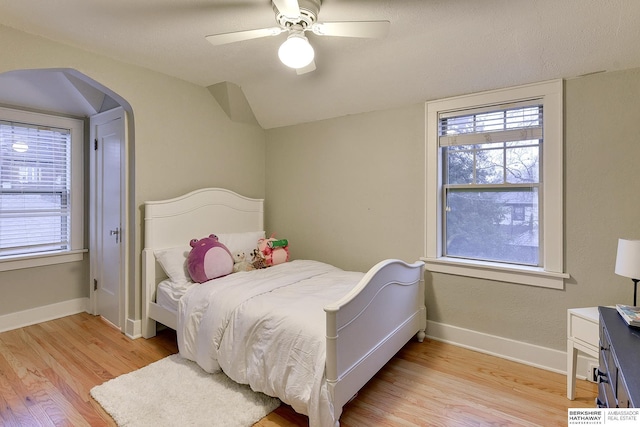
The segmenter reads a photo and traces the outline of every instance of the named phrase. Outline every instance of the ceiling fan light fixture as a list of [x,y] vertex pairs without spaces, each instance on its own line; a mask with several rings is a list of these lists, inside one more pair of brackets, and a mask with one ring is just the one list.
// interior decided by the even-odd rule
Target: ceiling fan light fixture
[[288,36],[286,41],[281,45],[278,51],[278,55],[282,63],[288,67],[296,69],[305,67],[313,61],[314,57],[314,50],[305,36],[299,33],[293,33]]
[[17,152],[19,153],[23,153],[27,151],[28,151],[29,147],[27,143],[20,141],[18,141],[12,144],[12,149]]

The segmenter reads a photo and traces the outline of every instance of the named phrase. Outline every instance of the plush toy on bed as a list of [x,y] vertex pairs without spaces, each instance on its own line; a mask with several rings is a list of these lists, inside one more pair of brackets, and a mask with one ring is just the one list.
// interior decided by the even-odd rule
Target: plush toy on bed
[[257,248],[253,250],[251,254],[252,258],[251,262],[252,266],[256,269],[261,269],[266,268],[268,267],[262,254],[259,250],[258,248]]
[[218,237],[213,234],[201,239],[192,239],[190,242],[191,250],[187,258],[187,265],[189,273],[194,282],[200,283],[232,273],[234,264],[232,255],[225,245],[218,241]]
[[233,272],[248,271],[253,270],[256,268],[246,259],[246,255],[244,251],[235,251],[233,254],[234,265],[233,266]]
[[264,260],[266,266],[271,266],[283,263],[289,261],[289,256],[288,241],[285,239],[275,239],[272,234],[271,238],[258,240],[258,250]]

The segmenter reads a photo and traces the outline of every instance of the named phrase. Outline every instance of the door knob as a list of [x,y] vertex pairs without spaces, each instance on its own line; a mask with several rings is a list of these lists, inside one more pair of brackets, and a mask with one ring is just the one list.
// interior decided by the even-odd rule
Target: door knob
[[116,244],[119,243],[119,236],[120,232],[119,228],[114,229],[116,230],[110,230],[110,235],[115,235],[116,237]]

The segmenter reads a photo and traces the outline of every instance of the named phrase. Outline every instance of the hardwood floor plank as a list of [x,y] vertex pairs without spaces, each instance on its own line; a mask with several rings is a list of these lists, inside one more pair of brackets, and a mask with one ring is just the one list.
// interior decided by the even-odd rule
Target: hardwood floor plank
[[[429,370],[427,375],[420,377],[413,366],[401,359],[392,362],[387,370],[379,374],[379,378],[388,380],[386,393],[400,387],[405,393],[398,398],[407,399],[408,395],[422,397],[421,404],[429,404],[434,394],[444,407],[457,407],[456,402],[465,402],[465,418],[472,414],[475,419],[483,420],[483,415],[492,408],[491,420],[497,417],[510,422],[523,418],[517,406],[523,398],[514,393],[514,389],[491,381],[491,375],[479,375],[472,379],[445,372],[438,372]],[[529,405],[539,413],[547,411],[546,405],[533,401]],[[468,367],[460,366],[459,371],[467,371]],[[420,387],[425,383],[431,384],[428,388]],[[475,390],[471,396],[467,391],[471,389]],[[535,393],[535,389],[530,392]]]
[[89,404],[82,405],[75,393],[66,382],[60,381],[56,372],[64,371],[52,369],[46,361],[52,359],[45,353],[39,350],[37,345],[31,338],[26,328],[18,331],[15,337],[18,341],[12,343],[13,347],[20,350],[13,355],[24,363],[30,372],[37,373],[37,377],[40,378],[38,402],[54,425],[89,426],[82,410],[88,415],[92,412],[85,412]]
[[28,357],[23,353],[23,348],[15,344],[16,335],[20,332],[12,331],[2,334],[0,341],[0,353],[3,357],[0,361],[0,369],[7,377],[11,383],[14,391],[22,405],[27,409],[27,418],[32,418],[40,425],[54,425],[47,412],[47,408],[50,408],[48,391],[52,388],[48,382],[35,367],[31,366]]
[[94,382],[83,383],[75,376],[71,374],[36,342],[31,335],[27,333],[23,337],[25,343],[37,356],[42,361],[43,366],[39,368],[51,383],[61,395],[59,405],[64,406],[70,406],[73,410],[79,414],[79,420],[75,421],[70,419],[70,417],[66,417],[57,425],[65,425],[65,421],[71,421],[71,425],[96,425],[100,423],[104,423],[104,419],[99,416],[96,412],[84,390],[93,387]]
[[[411,341],[345,406],[341,421],[341,427],[456,426],[566,426],[568,408],[593,408],[597,389],[596,384],[577,380],[576,401],[566,400],[566,376],[428,339],[421,343]],[[177,352],[175,330],[160,330],[155,338],[132,340],[98,317],[83,313],[0,334],[0,424],[4,426],[53,425],[115,426],[113,420],[89,395],[91,388],[119,375],[132,371]],[[259,427],[295,427],[308,425],[308,417],[296,413],[288,406],[283,404],[255,425]]]
[[[77,362],[82,361],[87,362],[83,365],[91,369],[105,379],[111,378],[131,369],[133,365],[122,360],[122,355],[116,353],[113,357],[105,358],[105,347],[114,345],[110,341],[103,345],[99,339],[92,340],[86,339],[78,333],[79,329],[72,327],[67,318],[60,319],[59,326],[54,328],[48,322],[41,325],[46,331],[55,336],[55,341],[61,343],[59,351],[68,353],[72,353],[72,356]],[[93,362],[100,359],[100,364]]]
[[[28,409],[26,407],[13,389],[11,382],[13,382],[5,374],[6,369],[2,367],[7,365],[0,349],[0,419],[2,426],[20,426],[27,425],[31,421]],[[15,383],[18,381],[14,380],[13,381]]]
[[87,326],[86,319],[82,319],[78,329],[78,325],[77,318],[62,318],[65,330],[71,331],[70,337],[80,345],[84,342],[89,346],[92,351],[92,356],[103,357],[112,347],[127,346],[129,351],[115,353],[111,359],[110,357],[113,373],[119,374],[120,372],[134,368],[136,369],[146,364],[148,360],[138,356],[135,350],[136,344],[136,340],[132,340],[104,321],[105,328],[101,328],[95,331],[91,331]]
[[75,378],[88,384],[100,383],[112,378],[112,375],[97,362],[91,359],[87,359],[79,358],[73,348],[64,340],[52,339],[45,324],[41,324],[28,327],[29,333],[39,345],[55,359],[56,363],[64,368]]
[[65,394],[74,393],[77,395],[81,394],[85,387],[94,383],[92,382],[83,381],[85,377],[84,375],[78,375],[77,371],[71,372],[43,347],[41,339],[33,335],[37,328],[33,328],[25,329],[25,333],[22,337],[25,345],[35,354],[42,364],[41,368],[49,380],[60,388],[68,390]]

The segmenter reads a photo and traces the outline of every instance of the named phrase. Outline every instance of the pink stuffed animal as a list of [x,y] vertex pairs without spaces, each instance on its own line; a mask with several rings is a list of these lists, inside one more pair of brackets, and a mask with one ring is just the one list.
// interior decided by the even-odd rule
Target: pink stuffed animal
[[288,240],[284,239],[276,239],[272,236],[267,239],[258,239],[258,250],[264,260],[266,266],[271,266],[287,262],[289,259]]
[[187,258],[187,265],[190,276],[195,282],[200,283],[232,273],[234,262],[232,255],[225,245],[219,242],[217,236],[213,235],[200,239],[192,239],[190,242],[191,250]]

